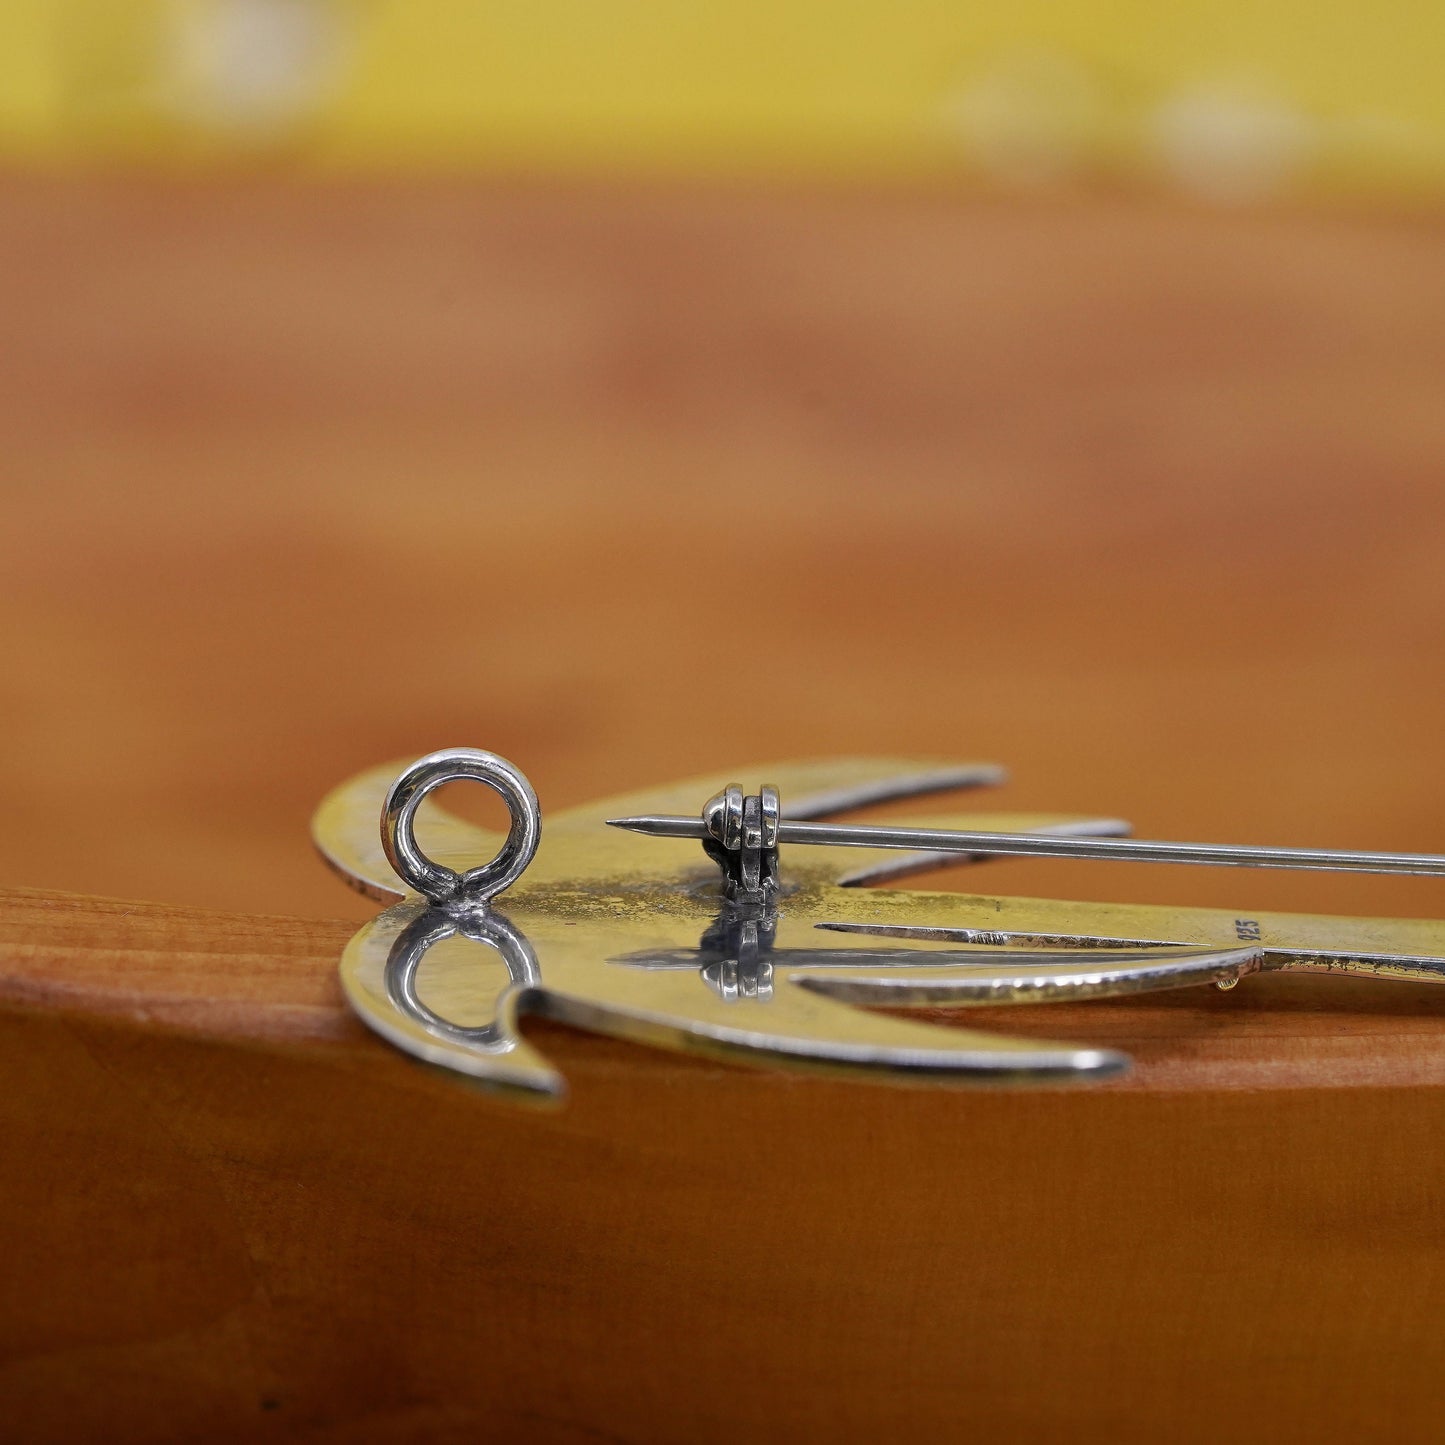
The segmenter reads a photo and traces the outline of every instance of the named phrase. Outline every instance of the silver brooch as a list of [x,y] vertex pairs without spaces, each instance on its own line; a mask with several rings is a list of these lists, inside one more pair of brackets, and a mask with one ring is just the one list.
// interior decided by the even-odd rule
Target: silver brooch
[[[830,821],[875,804],[988,786],[1004,778],[995,765],[930,766],[893,759],[832,760],[755,770],[774,781],[753,792],[715,778],[673,784],[542,818],[533,788],[514,765],[491,753],[457,747],[357,776],[325,798],[312,823],[320,853],[353,886],[392,905],[358,931],[342,955],[341,978],[349,1001],[369,1027],[416,1057],[524,1097],[559,1097],[564,1080],[518,1029],[526,1012],[647,1044],[715,1055],[746,1064],[843,1071],[862,1077],[961,1085],[1053,1084],[1104,1079],[1129,1068],[1123,1053],[899,1017],[886,1009],[978,1007],[1105,997],[1210,983],[1225,989],[1257,970],[1295,970],[1445,981],[1445,926],[1431,921],[1361,919],[1033,899],[897,888],[898,880],[950,863],[1006,856],[1070,857],[1445,875],[1442,856],[1163,843],[1131,839],[1118,819],[983,813],[883,826]],[[427,795],[454,780],[479,781],[504,799],[511,825],[503,837],[446,814]]]

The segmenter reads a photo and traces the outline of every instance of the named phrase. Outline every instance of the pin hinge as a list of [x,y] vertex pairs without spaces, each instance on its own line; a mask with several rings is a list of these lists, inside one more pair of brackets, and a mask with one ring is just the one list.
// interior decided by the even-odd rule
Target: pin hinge
[[776,787],[764,784],[757,794],[745,794],[739,784],[731,784],[708,801],[702,812],[705,850],[722,869],[730,897],[757,898],[775,891],[778,881],[778,850],[780,815],[780,796]]

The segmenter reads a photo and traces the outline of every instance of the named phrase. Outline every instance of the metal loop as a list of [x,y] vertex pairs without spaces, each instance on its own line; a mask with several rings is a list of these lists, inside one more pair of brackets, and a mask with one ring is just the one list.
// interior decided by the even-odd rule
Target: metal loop
[[[432,753],[407,768],[393,783],[384,801],[381,819],[381,840],[387,859],[402,881],[433,903],[483,904],[516,881],[532,860],[540,839],[541,815],[535,794],[524,775],[511,763],[496,755],[475,749],[453,748]],[[416,809],[427,795],[443,783],[465,779],[484,783],[504,799],[512,821],[505,843],[495,859],[460,873],[428,857],[417,843],[414,828]]]

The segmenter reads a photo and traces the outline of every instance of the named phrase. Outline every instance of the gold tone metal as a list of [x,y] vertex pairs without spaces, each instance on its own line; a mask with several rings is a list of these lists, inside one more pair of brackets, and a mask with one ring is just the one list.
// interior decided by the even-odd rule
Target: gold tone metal
[[[1010,1038],[861,1011],[854,1002],[982,1002],[1072,992],[1101,993],[1230,977],[1258,961],[1254,949],[1127,950],[1124,961],[1105,951],[1046,950],[1001,958],[993,947],[926,940],[899,947],[856,933],[823,930],[876,920],[879,891],[841,887],[829,849],[792,848],[775,916],[753,916],[722,898],[717,868],[697,850],[621,834],[603,822],[620,808],[667,808],[716,790],[716,780],[701,779],[547,816],[537,857],[494,909],[447,912],[413,896],[364,927],[345,951],[341,974],[349,998],[369,1024],[411,1053],[476,1078],[536,1096],[560,1094],[563,1083],[516,1029],[518,1011],[533,1011],[620,1036],[750,1061],[971,1082],[1069,1081],[1118,1073],[1128,1061],[1112,1051]],[[400,765],[372,770],[330,794],[313,823],[318,847],[343,876],[374,897],[397,898],[404,890],[385,857],[376,821]],[[888,779],[916,794],[962,777],[888,759],[772,769],[802,813],[868,799]],[[416,813],[417,838],[430,858],[461,873],[499,850],[501,837],[450,816],[428,801]],[[1084,829],[1093,820],[991,813],[961,820],[989,829]],[[1096,820],[1101,831],[1118,830],[1115,820]]]
[[[347,947],[340,971],[349,999],[373,1029],[423,1059],[534,1098],[558,1097],[563,1081],[517,1030],[518,1014],[534,1012],[626,1038],[751,1062],[865,1071],[884,1078],[1003,1084],[1077,1081],[1110,1076],[1128,1066],[1119,1053],[901,1019],[857,1006],[976,1006],[1109,996],[1209,982],[1226,988],[1259,969],[1291,969],[1445,981],[1445,923],[1264,914],[1245,919],[1223,910],[1064,901],[846,886],[841,879],[897,874],[900,854],[849,848],[846,874],[830,848],[786,844],[775,907],[724,898],[717,867],[695,845],[619,832],[604,824],[619,813],[679,813],[725,787],[713,776],[547,815],[536,859],[493,908],[445,910],[412,895],[365,926]],[[400,764],[354,778],[323,801],[312,827],[319,849],[344,878],[376,898],[397,899],[405,892],[386,860],[376,822]],[[749,774],[777,779],[789,816],[814,816],[899,793],[887,780],[910,774],[904,793],[932,792],[946,776],[909,761],[870,759],[767,767]],[[429,801],[416,814],[417,839],[430,858],[461,873],[497,852],[504,838],[451,816]],[[909,820],[907,825],[991,832],[1118,832],[1117,821],[1000,813]]]

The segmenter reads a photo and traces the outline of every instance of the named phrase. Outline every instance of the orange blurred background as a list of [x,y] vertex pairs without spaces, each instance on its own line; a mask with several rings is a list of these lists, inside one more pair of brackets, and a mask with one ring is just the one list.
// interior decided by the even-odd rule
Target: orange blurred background
[[[999,805],[1126,815],[1145,836],[1441,850],[1445,289],[1435,163],[1438,91],[1415,80],[1441,54],[1433,11],[1402,8],[1395,41],[1355,47],[1342,9],[1302,48],[1285,10],[1182,11],[1174,24],[1080,4],[1003,21],[852,9],[831,33],[805,7],[781,7],[771,52],[763,12],[740,11],[730,36],[645,26],[655,7],[610,10],[609,44],[586,49],[575,12],[553,11],[565,54],[500,29],[499,7],[429,7],[408,26],[394,6],[63,6],[58,30],[13,0],[0,13],[16,43],[0,67],[4,526],[0,531],[5,882],[258,911],[365,915],[310,855],[305,822],[322,791],[362,766],[455,743],[500,750],[529,772],[547,808],[715,766],[837,751],[997,758],[1017,777]],[[1016,862],[989,865],[989,889],[1407,914],[1439,911],[1414,881]],[[308,55],[327,86],[284,89]],[[830,36],[808,70],[806,36]]]

